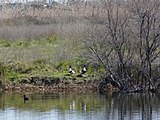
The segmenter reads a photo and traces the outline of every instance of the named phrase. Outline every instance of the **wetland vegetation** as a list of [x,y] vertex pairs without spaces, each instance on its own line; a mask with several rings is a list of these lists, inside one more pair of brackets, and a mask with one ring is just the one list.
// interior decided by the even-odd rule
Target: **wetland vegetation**
[[[159,120],[160,104],[159,106],[160,94],[160,5],[160,0],[73,0],[69,0],[64,4],[59,3],[53,4],[44,4],[46,0],[41,0],[44,2],[28,2],[32,0],[18,0],[17,3],[7,3],[8,0],[1,0],[0,3],[0,119],[7,120],[52,120],[50,119],[59,120],[95,120],[99,119],[104,120],[121,120],[125,119],[130,120]],[[85,65],[86,69],[88,71],[81,71]],[[28,3],[23,3],[25,1]]]
[[[141,92],[149,91],[154,92],[158,92],[160,85],[160,39],[160,2],[155,0],[151,1],[140,0],[126,1],[121,0],[119,1],[103,1],[99,2],[75,2],[64,5],[63,4],[52,7],[28,6],[28,4],[17,5],[15,4],[11,7],[5,3],[1,8],[0,15],[0,85],[2,90],[12,89],[12,87],[16,86],[16,88],[24,88],[25,85],[35,87],[35,85],[41,88],[41,87],[60,87],[64,89],[75,86],[82,89],[87,87],[94,90],[106,91]],[[87,72],[83,76],[79,76],[81,70],[83,65],[87,65]],[[76,72],[76,74],[68,74],[69,64]]]

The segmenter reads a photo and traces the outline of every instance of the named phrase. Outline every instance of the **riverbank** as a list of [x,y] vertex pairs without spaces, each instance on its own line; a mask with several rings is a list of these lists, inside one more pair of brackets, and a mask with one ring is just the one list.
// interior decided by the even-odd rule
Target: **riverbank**
[[48,93],[57,92],[69,92],[84,93],[97,92],[98,94],[97,88],[99,88],[95,85],[88,85],[90,86],[84,85],[65,85],[49,86],[38,86],[26,84],[22,84],[24,85],[9,86],[5,86],[2,90],[1,88],[1,92],[21,92],[23,93],[28,92],[39,93],[44,92]]
[[11,91],[14,92],[76,92],[80,93],[91,92],[98,92],[99,81],[97,80],[78,80],[74,78],[74,79],[69,80],[66,78],[65,77],[61,78],[56,78],[56,79],[52,77],[32,77],[28,79],[22,79],[20,82],[16,83],[13,82],[8,84],[5,83],[1,83],[1,92]]
[[18,82],[15,83],[15,82],[6,83],[1,81],[0,84],[0,92],[4,92],[29,93],[47,93],[60,92],[64,92],[69,93],[67,92],[76,93],[101,93],[105,94],[120,93],[145,93],[149,92],[156,93],[160,93],[160,86],[159,84],[153,89],[148,90],[150,89],[148,87],[140,88],[140,87],[128,89],[129,90],[120,89],[117,87],[116,87],[114,83],[108,80],[86,80],[89,78],[85,77],[80,78],[76,77],[70,77],[73,79],[69,79],[66,77],[59,78],[49,77],[44,77],[34,76],[36,77],[31,77],[27,79],[22,79]]

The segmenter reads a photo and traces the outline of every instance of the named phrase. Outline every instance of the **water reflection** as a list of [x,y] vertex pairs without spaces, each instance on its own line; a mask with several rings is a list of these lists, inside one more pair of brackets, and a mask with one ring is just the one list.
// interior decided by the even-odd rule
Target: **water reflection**
[[81,107],[83,112],[86,112],[86,102],[85,101],[81,101]]
[[75,110],[75,101],[72,100],[70,103],[70,110]]
[[27,120],[70,120],[98,120],[96,119],[105,120],[160,120],[160,106],[159,104],[160,96],[155,94],[116,94],[110,95],[88,94],[90,95],[84,94],[67,94],[63,93],[47,94],[28,94],[29,100],[24,103],[23,95],[19,94],[15,94],[11,93],[13,94],[0,94],[0,120],[22,120],[20,119]]

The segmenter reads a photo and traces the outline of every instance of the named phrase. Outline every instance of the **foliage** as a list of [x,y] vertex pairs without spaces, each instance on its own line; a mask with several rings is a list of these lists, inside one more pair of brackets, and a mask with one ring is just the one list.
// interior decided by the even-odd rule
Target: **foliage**
[[0,42],[0,47],[10,47],[11,46],[11,42],[9,41],[8,41],[1,39]]

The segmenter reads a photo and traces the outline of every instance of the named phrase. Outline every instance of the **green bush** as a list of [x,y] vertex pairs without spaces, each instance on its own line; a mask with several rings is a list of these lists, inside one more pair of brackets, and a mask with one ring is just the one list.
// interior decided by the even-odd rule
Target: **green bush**
[[0,47],[10,47],[11,46],[11,42],[7,40],[0,40]]
[[16,42],[16,46],[21,47],[29,47],[30,46],[30,42],[28,41],[23,40],[19,40],[17,41]]

